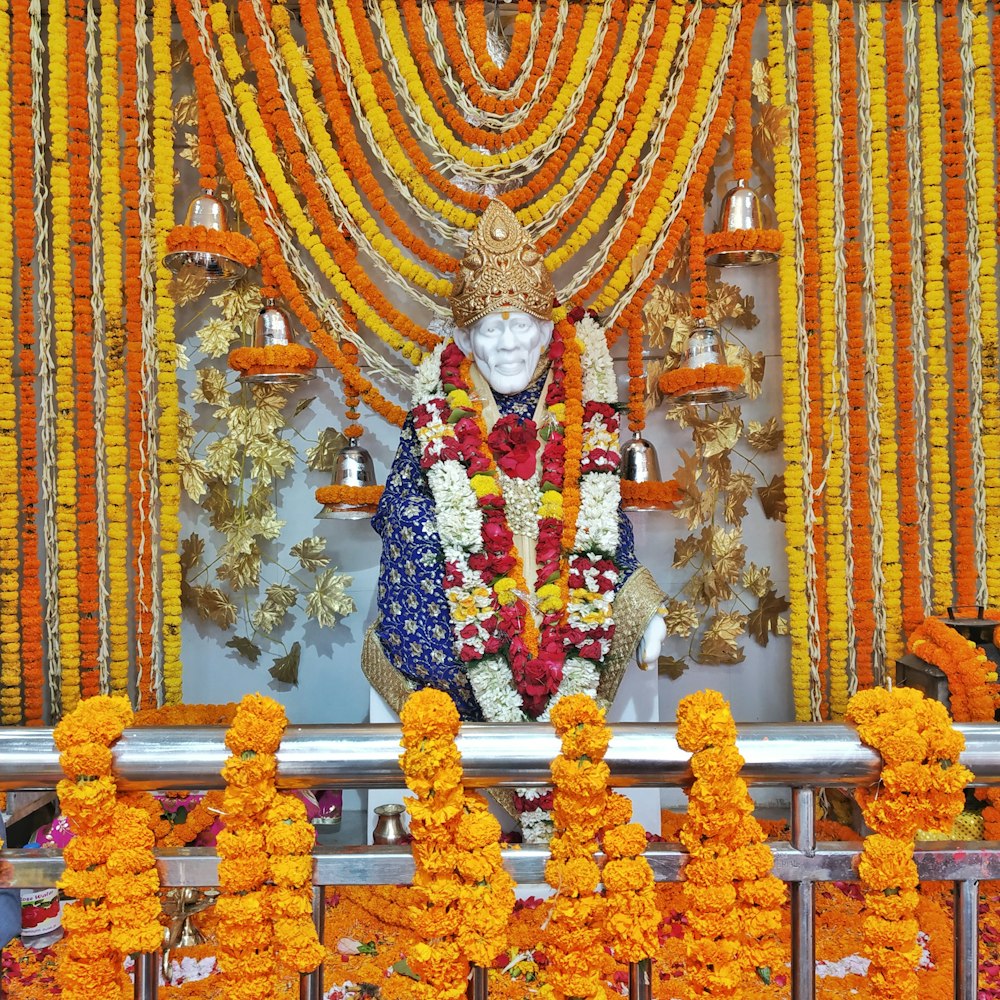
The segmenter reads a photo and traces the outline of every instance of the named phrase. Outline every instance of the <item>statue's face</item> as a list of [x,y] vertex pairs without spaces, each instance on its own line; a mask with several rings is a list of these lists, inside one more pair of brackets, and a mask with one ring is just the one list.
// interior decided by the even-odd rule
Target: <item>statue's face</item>
[[506,395],[521,392],[530,384],[541,354],[551,340],[553,325],[551,321],[544,321],[524,312],[504,311],[487,315],[465,330],[456,331],[456,343],[466,354],[471,353],[477,366],[495,392]]

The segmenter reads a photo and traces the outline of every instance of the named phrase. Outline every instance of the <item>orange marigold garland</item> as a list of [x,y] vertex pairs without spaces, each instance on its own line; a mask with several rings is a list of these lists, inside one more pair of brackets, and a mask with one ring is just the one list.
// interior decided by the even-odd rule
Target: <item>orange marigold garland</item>
[[671,369],[660,376],[658,384],[661,392],[667,396],[683,395],[696,390],[720,387],[735,389],[742,385],[745,375],[743,367],[738,365],[710,364],[695,369],[683,367]]
[[178,225],[172,228],[167,238],[167,250],[171,253],[187,251],[217,254],[234,260],[248,268],[255,266],[258,259],[258,249],[251,239],[236,231],[229,230],[221,231],[200,226]]
[[218,836],[220,898],[215,905],[219,920],[219,964],[230,1000],[255,1000],[272,997],[278,983],[279,963],[303,972],[313,970],[324,958],[311,917],[311,849],[314,842],[302,825],[305,817],[275,788],[276,754],[287,723],[283,707],[272,699],[255,694],[243,697],[225,739],[232,754],[222,770],[226,783],[223,805],[225,827]]
[[544,951],[548,958],[547,981],[557,1000],[601,996],[606,959],[602,945],[602,921],[605,905],[596,891],[601,876],[594,856],[608,807],[608,766],[603,759],[612,734],[605,723],[603,710],[587,695],[577,694],[560,699],[551,710],[550,719],[562,742],[561,752],[551,765],[553,792],[552,818],[555,832],[550,842],[551,857],[546,866],[546,881],[557,892],[550,904],[549,921],[544,933]]
[[773,970],[782,966],[781,915],[787,898],[784,884],[772,874],[773,858],[760,825],[753,816],[753,803],[744,780],[739,775],[744,762],[736,747],[736,727],[728,704],[720,693],[708,690],[684,697],[678,706],[676,743],[692,755],[690,765],[695,780],[690,790],[687,816],[679,836],[690,856],[685,868],[685,895],[688,902],[685,981],[687,995],[742,996],[745,975],[754,974],[769,984]]
[[422,897],[419,905],[410,908],[409,917],[428,941],[416,946],[408,959],[421,980],[409,997],[464,997],[469,963],[487,968],[507,948],[506,931],[514,906],[514,883],[503,867],[500,846],[500,825],[481,796],[464,792],[461,763],[455,741],[461,724],[452,700],[444,693],[428,688],[412,694],[401,711],[403,756],[399,759],[409,788],[416,796],[406,800],[416,866],[414,885]]
[[916,967],[921,951],[917,938],[918,875],[912,852],[917,830],[949,829],[964,806],[964,788],[974,775],[959,762],[965,739],[954,729],[943,705],[912,688],[898,687],[891,691],[880,688],[859,692],[849,702],[845,719],[856,726],[861,740],[879,752],[883,761],[879,784],[872,789],[859,789],[855,795],[866,823],[874,832],[866,837],[858,870],[865,889],[866,914],[863,925],[866,952],[872,963],[867,976],[876,1000],[917,1000]]
[[309,372],[315,367],[317,360],[317,353],[310,348],[295,344],[276,344],[263,347],[250,346],[237,348],[230,352],[228,359],[229,366],[243,376],[247,376],[272,372]]
[[660,482],[652,481],[642,483],[621,479],[621,494],[624,507],[651,507],[659,509],[670,509],[680,500],[683,494],[676,480],[669,480]]
[[155,951],[161,943],[159,880],[151,850],[154,841],[142,811],[117,801],[117,788],[112,772],[112,747],[132,718],[132,710],[126,698],[97,696],[84,701],[54,729],[54,738],[66,776],[57,787],[61,809],[68,819],[73,837],[64,850],[66,868],[59,887],[76,901],[65,908],[62,918],[67,934],[66,948],[57,973],[63,996],[69,1000],[119,997],[125,980],[122,963],[125,953]]

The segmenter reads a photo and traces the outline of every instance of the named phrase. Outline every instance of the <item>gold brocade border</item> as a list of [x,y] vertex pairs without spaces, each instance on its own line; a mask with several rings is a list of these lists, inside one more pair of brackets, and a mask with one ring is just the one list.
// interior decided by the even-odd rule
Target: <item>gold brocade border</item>
[[[597,700],[606,709],[613,700],[647,625],[664,601],[664,594],[645,567],[639,567],[629,578],[617,596],[614,607],[615,633],[611,650],[602,668]],[[375,630],[378,623],[377,619],[367,629],[362,652],[362,671],[373,687],[398,715],[407,698],[415,689],[402,673],[390,664]],[[514,791],[508,788],[490,789],[492,797],[513,816],[517,816],[513,803]]]

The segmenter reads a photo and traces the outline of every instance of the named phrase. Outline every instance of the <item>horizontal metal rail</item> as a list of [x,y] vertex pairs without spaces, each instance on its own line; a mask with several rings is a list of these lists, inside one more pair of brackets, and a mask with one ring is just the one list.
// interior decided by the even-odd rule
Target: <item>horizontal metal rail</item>
[[[741,775],[751,784],[764,786],[855,787],[875,784],[880,771],[880,755],[859,741],[854,729],[838,724],[741,724],[737,745],[746,762]],[[278,754],[278,785],[283,788],[381,788],[401,786],[399,727],[394,725],[336,726],[289,726]],[[120,788],[127,790],[182,788],[204,790],[224,787],[220,772],[227,757],[223,727],[152,727],[127,730],[114,747],[114,771]],[[465,724],[458,739],[466,783],[472,787],[510,786],[537,787],[550,783],[549,764],[559,754],[559,743],[550,726],[539,724],[507,725]],[[618,723],[606,757],[615,787],[682,786],[690,783],[689,755],[676,745],[676,725]],[[0,728],[0,790],[51,788],[63,777],[50,729]],[[956,727],[967,739],[961,761],[975,774],[975,785],[1000,784],[1000,724],[964,724]]]
[[[792,911],[791,987],[793,1000],[815,1000],[815,882],[857,880],[858,844],[814,842],[814,788],[871,786],[877,782],[881,765],[879,755],[860,742],[854,729],[838,724],[752,724],[739,727],[738,747],[746,762],[742,775],[750,784],[792,788],[791,843],[773,843],[774,873],[790,886]],[[399,727],[393,725],[288,727],[278,754],[277,784],[283,789],[401,787]],[[227,757],[222,727],[164,727],[127,730],[114,748],[114,773],[122,790],[214,789],[224,787],[220,773]],[[923,843],[915,854],[922,881],[953,881],[955,888],[955,1000],[977,1000],[978,881],[1000,879],[1000,843]],[[539,787],[550,783],[549,764],[559,752],[559,742],[548,725],[466,725],[458,739],[466,783],[472,787]],[[617,724],[607,755],[613,785],[620,787],[686,786],[692,781],[688,755],[677,746],[675,725]],[[324,885],[408,884],[415,869],[409,848],[362,846],[314,850],[314,919],[322,929]],[[50,729],[0,729],[0,790],[51,788],[63,777]],[[64,865],[56,851],[22,850],[0,854],[0,887],[41,888],[56,885]],[[156,852],[163,886],[213,886],[218,884],[218,858],[211,849],[190,848]],[[1000,724],[957,725],[967,743],[960,760],[975,774],[975,785],[1000,785]],[[542,883],[548,851],[528,844],[518,850],[504,850],[504,866],[521,884]],[[658,881],[681,881],[687,855],[675,845],[651,845],[646,854]],[[137,956],[135,1000],[155,1000],[157,982],[155,956]],[[641,1000],[650,996],[649,966],[635,965],[629,971],[630,997]],[[319,1000],[322,994],[322,968],[301,978],[300,1000]],[[480,969],[469,982],[473,1000],[486,998],[486,977]]]

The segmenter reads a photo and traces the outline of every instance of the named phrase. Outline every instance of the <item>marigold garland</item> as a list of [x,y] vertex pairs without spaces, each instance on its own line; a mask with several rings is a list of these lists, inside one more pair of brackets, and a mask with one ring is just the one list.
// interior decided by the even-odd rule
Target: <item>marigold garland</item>
[[941,199],[943,154],[942,150],[936,3],[932,0],[918,0],[920,89],[919,95],[923,206],[923,231],[925,246],[925,306],[928,334],[927,366],[929,409],[930,498],[932,539],[933,600],[939,611],[952,602],[953,589],[951,507],[951,433],[949,417],[949,381],[947,359],[947,329],[944,278],[945,246],[943,231],[944,212]]
[[[603,710],[588,695],[576,694],[560,699],[551,710],[551,721],[562,742],[561,752],[550,765],[554,788],[552,816],[555,831],[550,843],[551,858],[546,865],[546,881],[557,892],[551,901],[543,941],[548,960],[547,981],[557,1000],[600,996],[605,957],[601,944],[605,902],[596,892],[601,875],[594,857],[602,827],[607,825],[609,767],[603,760],[612,733],[605,723]],[[639,949],[645,945],[645,932],[640,930]]]
[[[776,217],[787,251],[779,259],[779,311],[781,327],[782,385],[784,439],[786,515],[785,536],[789,575],[792,692],[796,719],[803,722],[810,718],[810,671],[808,598],[806,593],[804,500],[802,393],[804,388],[800,373],[801,359],[798,340],[798,286],[795,267],[794,208],[789,143],[780,141],[774,148]],[[776,5],[767,5],[769,40],[769,74],[772,104],[779,112],[787,108],[787,91],[781,9]]]
[[151,849],[154,841],[142,811],[118,801],[110,749],[133,717],[128,701],[120,697],[96,696],[81,703],[55,727],[54,738],[66,776],[57,787],[60,805],[74,835],[64,850],[66,868],[59,887],[76,901],[63,910],[62,919],[67,935],[66,951],[56,973],[64,996],[68,999],[118,996],[125,978],[121,963],[126,953],[156,951],[161,942],[159,879]]
[[463,998],[466,992],[469,963],[489,968],[498,954],[506,951],[506,929],[514,908],[514,882],[502,867],[499,824],[481,796],[464,792],[460,755],[454,742],[460,727],[458,712],[448,695],[428,687],[411,695],[401,711],[403,756],[399,759],[408,787],[416,797],[406,797],[416,870],[413,883],[419,900],[408,915],[425,939],[414,947],[407,958],[421,981],[408,987],[413,998]]
[[223,800],[224,828],[218,835],[220,897],[216,903],[219,931],[219,964],[228,996],[243,1000],[263,1000],[274,993],[282,965],[303,972],[312,971],[323,959],[325,951],[317,938],[311,915],[311,851],[316,836],[306,820],[302,803],[276,791],[276,754],[287,723],[283,707],[272,699],[255,694],[243,697],[225,739],[231,754],[222,771],[226,786]]
[[736,389],[743,383],[745,375],[744,369],[738,365],[711,364],[696,368],[678,367],[661,374],[658,384],[660,391],[667,396],[676,396],[703,389],[718,388]]
[[216,254],[233,260],[247,268],[253,268],[258,260],[258,249],[251,239],[236,231],[210,229],[204,226],[177,225],[170,229],[166,242],[167,252],[199,252]]
[[654,507],[658,509],[669,509],[681,499],[682,492],[675,479],[661,482],[653,481],[641,483],[623,479],[621,483],[621,495],[623,504],[626,508],[631,507]]
[[965,740],[953,727],[944,706],[913,688],[898,687],[891,691],[880,688],[860,692],[851,699],[844,719],[857,727],[861,740],[879,752],[883,761],[879,784],[874,789],[859,789],[855,795],[867,825],[875,832],[866,836],[858,871],[865,888],[866,914],[863,925],[866,952],[872,963],[867,974],[875,997],[887,1000],[917,1000],[916,965],[920,955],[915,915],[918,902],[916,865],[912,857],[916,831],[949,829],[964,806],[963,789],[974,775],[958,762]]
[[264,372],[303,372],[312,370],[316,366],[317,354],[310,348],[295,344],[276,344],[263,347],[242,347],[232,350],[228,357],[228,365],[243,376],[252,375]]
[[[0,486],[0,724],[17,724],[23,720],[21,649],[19,621],[20,560],[19,553],[18,452],[15,391],[13,373],[15,334],[14,326],[10,323],[0,336],[0,467],[3,471],[3,482]],[[11,135],[12,96],[9,72],[12,59],[10,11],[6,2],[0,4],[0,128],[7,137]],[[6,316],[12,316],[14,303],[13,282],[14,274],[13,215],[5,209],[0,218],[0,307]],[[9,206],[13,198],[12,150],[10,142],[6,142],[0,152],[0,203]]]
[[385,487],[381,484],[367,487],[349,487],[333,485],[318,488],[315,492],[315,498],[317,502],[324,505],[343,504],[366,506],[378,505]]
[[785,962],[780,937],[782,911],[786,900],[785,885],[771,873],[773,858],[760,825],[753,816],[753,803],[744,780],[738,776],[744,762],[736,747],[736,727],[728,704],[720,693],[708,690],[684,697],[677,708],[677,745],[692,755],[690,765],[695,780],[688,793],[688,813],[679,836],[690,856],[685,866],[684,892],[687,902],[685,995],[740,996],[745,974],[754,972],[767,984],[773,972]]

